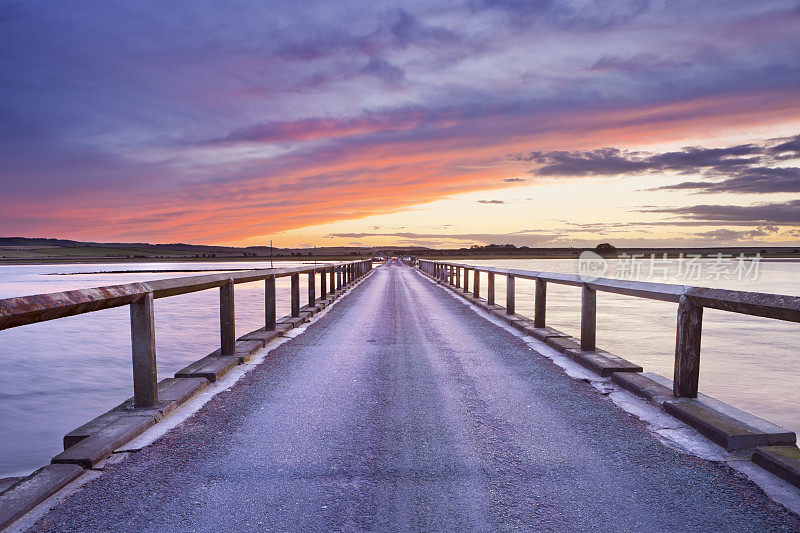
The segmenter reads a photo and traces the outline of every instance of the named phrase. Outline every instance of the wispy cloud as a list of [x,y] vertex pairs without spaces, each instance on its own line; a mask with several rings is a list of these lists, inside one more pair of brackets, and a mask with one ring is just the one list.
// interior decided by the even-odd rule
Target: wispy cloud
[[800,199],[777,203],[765,203],[749,206],[704,204],[680,207],[645,209],[640,211],[647,213],[662,213],[675,215],[680,218],[699,221],[709,224],[717,222],[759,226],[764,225],[800,225]]

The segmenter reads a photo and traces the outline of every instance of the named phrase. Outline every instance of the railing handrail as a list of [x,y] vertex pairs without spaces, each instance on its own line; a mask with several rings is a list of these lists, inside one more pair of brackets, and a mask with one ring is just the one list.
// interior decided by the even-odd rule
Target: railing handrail
[[[591,352],[596,351],[596,292],[600,291],[669,302],[678,303],[673,394],[677,397],[697,397],[703,308],[710,308],[750,315],[800,323],[800,297],[784,295],[671,284],[599,278],[586,280],[577,275],[501,268],[420,259],[420,268],[435,278],[468,291],[469,271],[475,271],[472,290],[474,298],[479,298],[480,272],[488,273],[486,302],[490,306],[495,305],[495,274],[507,275],[506,303],[505,314],[515,316],[515,278],[536,280],[535,290],[533,328],[546,328],[547,284],[552,283],[582,287],[580,351]],[[461,285],[463,270],[463,288]]]
[[232,280],[234,284],[246,283],[264,280],[271,277],[280,278],[302,273],[313,273],[358,263],[362,261],[343,262],[268,269],[255,269],[247,271],[168,278],[132,283],[0,299],[0,330],[101,310],[124,306],[137,301],[151,292],[154,299],[196,292],[222,286]]
[[795,322],[800,322],[800,297],[795,296],[747,291],[732,290],[677,284],[622,280],[610,278],[598,278],[591,281],[584,281],[579,275],[550,272],[500,268],[420,259],[420,263],[429,263],[490,273],[509,275],[519,278],[533,280],[540,280],[553,283],[580,287],[585,286],[593,290],[668,302],[678,303],[682,296],[689,298],[697,305],[737,313]]

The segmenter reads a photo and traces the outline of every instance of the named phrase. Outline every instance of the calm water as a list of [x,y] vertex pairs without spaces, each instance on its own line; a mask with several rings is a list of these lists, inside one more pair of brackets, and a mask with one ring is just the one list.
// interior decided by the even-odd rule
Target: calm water
[[[63,435],[132,396],[129,311],[128,306],[0,331],[0,477],[26,474],[45,464],[60,451]],[[179,369],[216,349],[219,344],[218,290],[214,289],[196,293],[155,300],[157,359],[159,379],[170,377]],[[242,268],[264,268],[265,263],[186,263],[0,266],[0,298],[69,290],[130,282],[193,275],[189,273],[173,273],[46,275],[53,273],[75,273],[108,270],[155,270],[175,268],[203,269]],[[243,334],[263,326],[263,282],[235,285],[237,333]],[[289,313],[289,278],[280,278],[277,283],[278,317]],[[301,306],[306,304],[306,276],[301,274]],[[275,266],[300,264],[275,262]]]
[[[128,308],[124,307],[0,331],[0,477],[25,474],[47,463],[60,450],[63,435],[132,395]],[[795,431],[800,431],[800,412],[797,402],[800,397],[800,325],[706,309],[704,321],[700,390]],[[598,346],[643,365],[647,370],[671,377],[675,334],[676,305],[598,292]],[[156,300],[156,330],[159,379],[172,376],[174,372],[218,347],[218,290],[208,291]],[[154,270],[174,268],[262,268],[264,263],[135,264],[0,266],[0,298],[190,275],[174,273],[46,275],[53,273],[75,273],[105,270]],[[800,263],[761,263],[758,280],[700,280],[694,284],[797,295]],[[580,289],[550,285],[548,289],[548,323],[575,336],[579,333]],[[243,333],[263,326],[263,285],[259,282],[236,286],[236,331]],[[472,263],[575,274],[575,260],[491,260]],[[533,282],[517,280],[517,306],[520,313],[533,314]],[[289,281],[287,277],[278,281],[278,316],[289,313]],[[503,302],[505,287],[503,277],[497,277],[497,300]],[[301,276],[301,302],[305,304],[305,276]],[[481,286],[485,297],[485,277]]]

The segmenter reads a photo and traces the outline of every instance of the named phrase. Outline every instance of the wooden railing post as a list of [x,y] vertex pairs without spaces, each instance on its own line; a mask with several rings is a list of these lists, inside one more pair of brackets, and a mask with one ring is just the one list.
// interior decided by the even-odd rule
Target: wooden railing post
[[336,271],[335,267],[331,267],[329,270],[329,279],[330,289],[332,294],[336,292],[337,289],[336,284]]
[[698,391],[700,354],[703,307],[694,304],[687,296],[681,295],[677,315],[677,325],[673,390],[674,396],[679,397],[696,398]]
[[534,328],[544,328],[546,323],[546,300],[547,282],[544,280],[536,279],[535,286],[534,318]]
[[220,295],[220,324],[221,346],[220,355],[233,355],[235,352],[235,343],[236,341],[235,330],[234,284],[232,279],[228,279],[219,289]]
[[320,270],[320,298],[323,300],[327,299],[327,273],[325,269]]
[[455,286],[458,287],[461,285],[461,267],[456,267],[455,272]]
[[308,306],[311,308],[315,306],[316,302],[316,279],[315,270],[308,271]]
[[495,305],[495,276],[494,272],[489,272],[487,275],[487,305]]
[[138,408],[146,408],[155,406],[158,402],[155,337],[153,293],[148,293],[140,299],[130,304],[134,400],[134,406]]
[[515,314],[515,277],[510,274],[507,275],[506,298],[506,313],[510,315]]
[[265,278],[265,330],[276,330],[276,282],[274,276]]
[[465,268],[464,269],[464,278],[463,291],[468,293],[469,289],[469,269]]
[[594,351],[596,348],[596,291],[584,283],[582,290],[581,327],[581,350],[586,351]]
[[300,317],[300,298],[299,277],[299,273],[294,273],[290,275],[291,285],[291,317]]
[[473,284],[473,297],[475,298],[479,298],[480,288],[480,274],[479,270],[475,269],[474,271]]

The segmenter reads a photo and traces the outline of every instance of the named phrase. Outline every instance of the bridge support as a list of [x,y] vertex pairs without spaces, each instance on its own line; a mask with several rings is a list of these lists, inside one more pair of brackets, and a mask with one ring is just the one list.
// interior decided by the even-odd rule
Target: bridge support
[[594,351],[596,348],[596,291],[584,284],[582,288],[581,330],[581,350],[586,351]]
[[232,278],[219,287],[220,293],[220,324],[221,346],[220,355],[225,356],[234,355],[236,339],[235,328],[234,284]]
[[276,330],[276,293],[275,276],[266,278],[265,279],[265,330]]
[[673,390],[674,396],[679,397],[696,398],[698,391],[700,352],[703,308],[695,304],[686,295],[682,295],[679,300],[677,316],[677,326]]
[[300,299],[299,276],[298,272],[290,275],[291,285],[291,317],[300,317]]
[[544,328],[546,323],[546,298],[547,282],[540,279],[536,279],[535,284],[534,322],[534,327],[539,328]]
[[134,399],[134,406],[138,408],[145,408],[152,407],[158,403],[154,317],[153,294],[148,292],[144,297],[130,305]]
[[507,276],[506,299],[506,313],[510,315],[515,314],[515,277],[509,273]]

